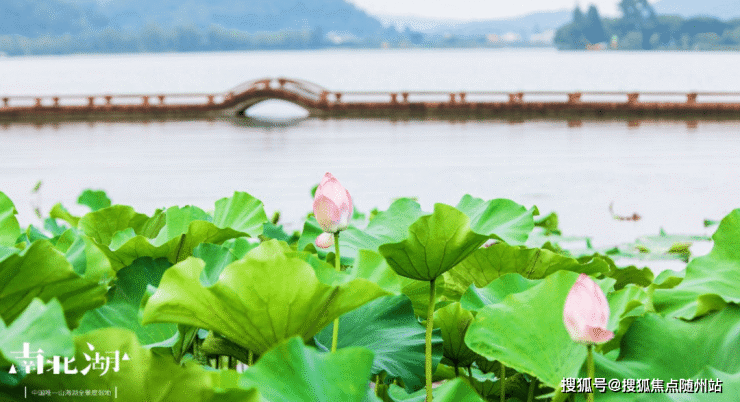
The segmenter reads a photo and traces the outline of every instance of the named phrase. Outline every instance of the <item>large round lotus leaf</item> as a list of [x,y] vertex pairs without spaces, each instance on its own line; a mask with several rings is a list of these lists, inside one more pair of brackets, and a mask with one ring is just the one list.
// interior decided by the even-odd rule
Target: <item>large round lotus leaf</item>
[[469,349],[465,343],[464,338],[468,328],[473,320],[473,316],[471,312],[466,310],[461,307],[460,303],[455,302],[437,310],[434,314],[434,324],[441,329],[444,348],[444,357],[452,362],[455,366],[468,366],[474,362],[477,356],[476,353]]
[[[340,233],[339,238],[341,258],[343,264],[351,265],[361,249],[377,251],[382,244],[401,241],[407,237],[409,226],[425,214],[417,202],[407,198],[401,198],[390,205],[387,211],[379,212],[372,221],[362,230],[352,226]],[[315,218],[312,217],[306,220],[298,245],[298,250],[304,250],[307,245],[314,243],[316,239],[323,231]],[[325,257],[329,252],[333,252],[333,247],[325,249],[320,248],[316,250],[319,256]]]
[[222,198],[215,203],[213,222],[218,228],[224,229],[229,228],[237,231],[247,233],[250,237],[255,237],[262,233],[264,223],[268,221],[262,201],[244,192],[235,192],[233,196],[229,198]]
[[15,216],[17,212],[12,202],[4,193],[0,192],[0,246],[8,247],[12,247],[16,244],[16,240],[20,237],[21,233],[19,224]]
[[470,219],[465,214],[450,206],[436,203],[433,214],[421,217],[409,227],[406,239],[400,242],[383,244],[379,249],[380,253],[385,257],[389,264],[399,275],[422,281],[430,281],[438,277],[462,261],[485,242],[489,237],[474,232],[470,228]]
[[[671,380],[721,379],[722,383],[722,393],[692,393],[681,396],[672,394],[632,394],[629,400],[642,401],[737,401],[737,393],[740,389],[740,354],[737,349],[740,344],[740,308],[736,306],[729,306],[722,311],[691,322],[650,314],[637,318],[623,336],[619,357],[614,361],[599,354],[595,355],[596,372],[594,376],[609,379],[649,379],[650,384],[655,379],[664,380],[664,389]],[[596,401],[624,401],[624,393],[608,391],[603,394],[597,392]],[[585,371],[580,371],[580,377],[586,376]]]
[[[365,279],[356,279],[339,285],[322,283],[317,277],[315,268],[301,258],[286,255],[286,244],[271,239],[249,252],[245,257],[226,266],[215,284],[205,287],[199,279],[206,263],[200,259],[190,258],[172,267],[166,271],[155,294],[149,300],[143,313],[143,323],[168,322],[190,325],[215,331],[241,346],[261,355],[282,340],[295,336],[308,340],[336,318],[378,297],[389,294]],[[333,270],[326,265],[320,269]]]
[[[126,401],[164,402],[189,400],[200,401],[209,400],[213,393],[214,375],[196,364],[188,364],[183,368],[168,356],[159,356],[140,346],[134,333],[124,329],[110,328],[93,332],[75,337],[76,353],[70,367],[78,370],[77,374],[70,374],[46,372],[42,375],[32,374],[25,377],[19,387],[8,391],[18,400],[23,400],[24,388],[27,387],[29,396],[31,390],[45,389],[54,391],[73,390],[110,390],[112,399],[117,392],[117,400]],[[70,401],[69,396],[51,394],[43,399],[51,401]],[[103,363],[109,358],[106,374],[102,374],[105,367],[101,364],[94,366],[96,353],[100,354]],[[119,359],[117,373],[115,369],[115,361],[116,351]],[[0,388],[0,397],[3,392]]]
[[[424,368],[425,348],[425,327],[417,321],[410,300],[403,295],[378,298],[340,317],[338,348],[357,347],[364,347],[374,352],[375,356],[371,374],[378,374],[384,370],[390,378],[401,378],[408,392],[417,390],[423,386],[425,378]],[[442,339],[437,328],[433,333],[432,342],[432,352],[433,368],[437,365],[442,357]],[[328,349],[332,341],[333,324],[329,324],[316,337],[316,341]]]
[[671,289],[656,289],[653,296],[656,311],[667,316],[691,319],[709,312],[722,309],[729,303],[740,304],[740,236],[740,209],[736,209],[723,219],[713,237],[714,243],[713,250],[707,255],[693,259],[686,268],[685,278],[679,285]]
[[[457,379],[447,382],[433,389],[433,400],[436,402],[483,402],[484,400],[468,385],[460,379]],[[389,389],[389,396],[395,402],[424,402],[426,399],[426,390],[422,389],[412,394],[407,394],[403,389],[394,384]]]
[[528,279],[540,279],[560,270],[590,274],[600,274],[609,272],[610,268],[608,262],[598,257],[594,258],[582,263],[575,259],[564,256],[545,249],[517,247],[502,243],[498,243],[485,248],[478,249],[467,258],[447,273],[446,277],[460,283],[461,288],[466,289],[472,283],[477,287],[482,288],[498,277],[510,273],[517,273]]
[[364,348],[348,348],[332,353],[321,353],[312,348],[305,346],[300,338],[294,337],[282,342],[273,349],[261,356],[258,362],[243,373],[238,381],[241,388],[257,388],[265,402],[313,402],[317,401],[338,402],[362,402],[367,394],[373,356],[372,352]]
[[108,287],[106,281],[101,280],[100,273],[94,269],[87,270],[84,275],[79,275],[64,255],[47,240],[38,240],[19,254],[13,254],[0,262],[0,318],[8,324],[15,320],[34,298],[39,298],[46,303],[55,297],[62,304],[68,324],[72,328],[77,326],[81,317],[87,311],[105,304]]
[[534,215],[539,215],[536,206],[528,210],[524,207],[508,199],[497,199],[486,201],[466,194],[458,204],[456,208],[466,214],[471,220],[470,227],[474,232],[493,236],[510,244],[524,244],[534,227]]
[[[566,297],[579,275],[569,271],[558,271],[542,280],[537,285],[526,290],[506,296],[499,302],[487,305],[479,310],[465,337],[465,342],[469,348],[489,360],[496,360],[518,371],[537,377],[545,384],[552,387],[558,387],[564,377],[576,377],[586,358],[586,347],[573,341],[567,332],[563,323],[563,308]],[[613,286],[614,280],[600,282],[601,286]]]

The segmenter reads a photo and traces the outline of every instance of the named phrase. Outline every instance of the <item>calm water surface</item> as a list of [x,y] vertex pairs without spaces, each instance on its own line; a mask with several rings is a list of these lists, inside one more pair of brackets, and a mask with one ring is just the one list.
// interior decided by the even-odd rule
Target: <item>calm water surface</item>
[[[632,126],[623,121],[604,122],[586,121],[579,127],[569,127],[565,121],[470,121],[307,120],[288,127],[255,127],[228,121],[193,121],[122,123],[0,124],[0,189],[15,201],[23,223],[35,223],[32,210],[36,204],[46,211],[59,200],[74,210],[75,197],[85,188],[105,189],[114,202],[129,204],[146,213],[163,206],[193,204],[212,210],[214,201],[237,190],[246,191],[265,201],[267,212],[279,210],[294,229],[311,207],[309,189],[329,170],[349,189],[359,209],[386,208],[395,197],[416,196],[425,210],[431,211],[435,202],[454,204],[466,193],[485,198],[507,197],[527,206],[537,205],[542,212],[558,211],[564,234],[593,236],[595,245],[614,244],[657,233],[661,227],[670,233],[711,234],[702,224],[704,218],[719,219],[740,205],[740,127],[737,122],[644,122]],[[734,68],[740,64],[740,55],[727,53],[560,53],[553,51],[454,50],[450,51],[413,50],[409,51],[334,51],[54,57],[0,59],[0,94],[131,93],[213,91],[225,90],[243,81],[264,76],[288,76],[313,81],[331,89],[506,90],[601,90],[740,91]],[[617,213],[630,216],[635,211],[644,217],[640,222],[614,222],[607,209],[612,201]],[[30,194],[37,180],[44,180],[40,195]]]

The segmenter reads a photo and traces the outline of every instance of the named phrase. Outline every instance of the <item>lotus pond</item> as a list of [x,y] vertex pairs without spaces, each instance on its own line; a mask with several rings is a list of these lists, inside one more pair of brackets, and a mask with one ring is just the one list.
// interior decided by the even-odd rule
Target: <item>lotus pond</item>
[[[113,205],[104,192],[86,190],[78,200],[91,211],[76,217],[60,204],[39,215],[41,224],[20,226],[12,200],[0,192],[0,400],[246,401],[295,402],[425,401],[431,389],[434,401],[585,401],[584,380],[593,377],[593,397],[598,401],[737,401],[740,389],[740,208],[717,222],[710,254],[692,258],[687,245],[702,238],[661,235],[610,249],[592,249],[587,240],[577,247],[557,229],[557,215],[540,217],[537,208],[505,199],[485,200],[466,195],[455,206],[440,204],[425,212],[414,199],[397,199],[386,211],[353,212],[345,230],[336,233],[337,247],[319,248],[315,241],[325,232],[313,213],[307,215],[301,232],[285,233],[277,213],[269,218],[261,201],[242,191],[217,201],[211,211],[192,206],[162,208],[149,216],[124,205]],[[586,274],[605,294],[609,312],[606,328],[615,335],[608,341],[589,346],[573,341],[564,323],[564,302],[581,274]],[[656,276],[647,266],[620,266],[615,261],[632,254],[689,261],[684,271],[665,271]]]

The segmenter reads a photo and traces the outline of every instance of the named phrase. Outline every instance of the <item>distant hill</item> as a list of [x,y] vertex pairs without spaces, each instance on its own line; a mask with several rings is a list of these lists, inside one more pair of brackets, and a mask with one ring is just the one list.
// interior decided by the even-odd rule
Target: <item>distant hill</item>
[[[285,30],[308,30],[319,28],[325,32],[334,31],[350,32],[358,36],[366,36],[383,30],[381,23],[353,5],[343,0],[248,0],[242,1],[224,0],[98,0],[99,11],[108,18],[113,26],[128,29],[138,29],[150,23],[156,23],[162,26],[193,25],[204,28],[214,24],[247,32],[269,32]],[[88,3],[96,0],[67,0],[80,4]]]
[[204,29],[216,25],[249,33],[291,30],[299,31],[316,30],[326,33],[332,31],[347,32],[362,38],[380,32],[384,29],[378,20],[344,0],[122,0],[0,0],[0,35],[17,34],[29,37],[48,35],[76,34],[84,31],[99,30],[107,27],[133,31],[138,31],[150,24],[156,24],[164,28],[189,25]]
[[682,16],[688,18],[698,16],[711,16],[722,20],[726,20],[740,17],[740,0],[705,0],[701,1],[691,0],[661,0],[652,5],[658,14],[673,14]]
[[553,30],[569,22],[572,17],[572,11],[564,10],[551,12],[538,12],[519,17],[503,19],[473,21],[469,22],[462,22],[451,20],[439,20],[424,18],[389,16],[378,16],[379,20],[385,24],[394,26],[400,29],[408,27],[416,31],[428,34],[441,34],[448,33],[458,35],[484,35],[492,33],[499,34],[510,32],[521,32],[532,33],[539,31]]
[[72,3],[61,0],[0,0],[0,35],[15,34],[31,37],[46,35],[76,34],[91,29],[103,28],[109,24],[108,18],[99,11],[96,4]]

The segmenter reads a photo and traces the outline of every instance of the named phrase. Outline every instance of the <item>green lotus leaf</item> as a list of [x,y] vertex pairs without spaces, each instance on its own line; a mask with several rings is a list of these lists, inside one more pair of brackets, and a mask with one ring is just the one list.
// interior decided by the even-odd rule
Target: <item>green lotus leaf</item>
[[[117,269],[130,265],[135,260],[142,257],[161,258],[167,258],[170,262],[175,263],[191,256],[194,248],[203,243],[221,244],[226,240],[245,236],[247,234],[229,229],[220,229],[210,222],[199,220],[190,222],[185,233],[179,233],[168,239],[165,235],[152,240],[134,233],[132,229],[127,229],[117,233],[111,242],[110,249],[106,254]],[[160,233],[178,233],[176,232],[168,232],[166,225]]]
[[[430,286],[431,282],[427,281],[421,281],[404,278],[411,282],[405,285],[404,285],[401,291],[405,295],[411,300],[415,313],[420,319],[425,320],[427,319],[427,315],[429,300]],[[435,282],[436,295],[439,295],[443,293],[446,285],[443,277],[439,277]],[[435,309],[440,305],[439,298],[435,302]]]
[[274,349],[262,355],[258,362],[243,373],[238,381],[241,388],[257,388],[265,402],[313,402],[318,401],[361,402],[366,398],[373,359],[373,353],[365,348],[346,348],[333,353],[321,353],[304,345],[299,337],[292,337],[277,345]]
[[10,247],[0,246],[0,261],[4,260],[11,255],[17,254],[21,252],[22,251],[15,247]]
[[229,228],[239,232],[247,233],[250,237],[256,237],[263,233],[263,226],[268,220],[267,216],[264,210],[263,203],[249,194],[244,192],[235,192],[231,198],[224,198],[216,201],[213,222],[219,228],[224,229]]
[[192,206],[178,207],[174,206],[167,209],[164,213],[165,223],[152,242],[154,245],[161,245],[169,241],[187,233],[189,231],[191,223],[195,221],[212,222],[211,216],[198,207]]
[[145,215],[135,213],[131,207],[123,206],[115,206],[90,213],[81,219],[79,225],[81,229],[99,243],[108,246],[107,255],[116,270],[129,265],[138,258],[143,257],[159,258],[166,257],[173,263],[181,261],[191,255],[194,248],[201,243],[219,244],[229,239],[262,233],[262,226],[267,220],[261,202],[248,194],[236,192],[232,198],[217,200],[215,214],[213,218],[198,207],[172,207],[163,212],[159,210],[151,219]]
[[112,206],[111,200],[107,196],[105,192],[100,190],[96,191],[88,189],[84,190],[77,200],[78,204],[87,206],[93,211],[95,211]]
[[[723,381],[723,394],[691,394],[692,398],[679,397],[669,394],[633,394],[629,399],[639,401],[698,400],[705,401],[733,401],[737,399],[737,394],[731,391],[740,389],[740,356],[737,352],[737,346],[740,342],[740,308],[736,306],[729,306],[721,311],[691,322],[687,322],[654,314],[647,314],[636,319],[623,336],[619,356],[616,362],[600,354],[595,355],[596,372],[594,376],[608,379],[662,379],[666,385],[670,380],[689,379],[719,379]],[[596,395],[598,400],[611,401],[624,401],[624,394],[608,392]],[[585,371],[580,371],[580,377],[586,376]]]
[[0,246],[7,247],[12,247],[16,244],[16,240],[21,236],[20,226],[15,216],[17,212],[13,203],[4,193],[0,192]]
[[113,277],[115,274],[111,263],[107,256],[105,247],[97,243],[91,238],[81,234],[75,229],[70,229],[61,234],[56,240],[55,246],[59,251],[63,252],[77,274],[86,276],[89,278],[96,278],[105,279]]
[[[406,198],[401,198],[392,203],[387,211],[379,212],[364,230],[352,226],[340,233],[339,237],[342,265],[352,265],[360,249],[377,251],[382,244],[400,241],[408,237],[408,227],[424,214],[416,201]],[[304,224],[304,228],[298,243],[298,249],[303,250],[310,244],[314,243],[316,239],[323,231],[314,217],[310,217]],[[317,249],[318,256],[324,257],[330,252],[334,252],[332,247],[325,249]]]
[[655,278],[653,272],[647,267],[640,269],[635,266],[627,266],[629,267],[616,268],[611,271],[608,276],[617,280],[615,286],[615,290],[619,290],[630,284],[632,284],[643,287],[646,287],[652,284]]
[[[577,273],[566,271],[558,271],[548,276],[530,289],[509,295],[499,302],[487,305],[479,310],[465,337],[465,342],[470,349],[491,361],[498,360],[506,366],[539,378],[545,384],[551,387],[558,387],[564,377],[576,377],[586,358],[586,347],[573,341],[567,332],[563,322],[563,308],[566,297],[578,277]],[[611,287],[615,280],[610,279],[596,282],[602,287]]]
[[469,311],[478,311],[486,305],[500,303],[507,295],[523,292],[537,285],[539,280],[529,280],[516,273],[510,273],[501,276],[484,287],[478,288],[471,284],[460,300],[462,308]]
[[18,354],[23,351],[24,343],[29,343],[29,347],[32,351],[43,350],[46,356],[73,356],[75,351],[72,336],[66,324],[62,307],[56,299],[52,299],[46,305],[39,299],[34,299],[23,312],[11,325],[6,327],[4,322],[0,319],[0,372],[9,364],[15,365],[17,370],[20,371]]
[[61,219],[69,224],[73,227],[78,227],[79,221],[80,221],[80,217],[75,216],[68,212],[61,203],[56,203],[52,208],[49,213],[50,219]]
[[671,289],[656,289],[653,295],[653,301],[656,311],[663,315],[688,319],[692,319],[723,308],[729,303],[739,304],[740,301],[740,268],[740,209],[736,209],[723,219],[713,237],[714,245],[711,251],[708,255],[693,259],[686,267],[684,280]]
[[97,270],[90,270],[83,276],[76,273],[63,254],[48,241],[39,239],[21,253],[9,256],[0,262],[0,296],[0,317],[8,324],[15,320],[34,298],[40,298],[45,303],[56,297],[61,302],[69,327],[73,328],[77,326],[81,317],[87,311],[105,304],[108,287],[106,281],[101,279]]
[[[484,400],[467,384],[460,379],[456,379],[451,381],[446,382],[438,387],[433,389],[433,400],[436,402],[483,402]],[[404,389],[394,384],[389,389],[389,395],[393,402],[424,402],[426,399],[426,390],[422,389],[412,394],[407,394]]]
[[[425,377],[424,368],[425,346],[425,329],[416,319],[410,300],[404,295],[380,297],[340,317],[338,349],[350,347],[364,347],[372,351],[375,356],[372,367],[372,374],[387,373],[387,378],[401,378],[408,393],[423,388]],[[442,340],[439,330],[434,330],[432,340],[432,353],[433,367],[436,367],[442,357]],[[318,344],[327,348],[331,346],[333,325],[329,324],[315,337]]]
[[437,310],[434,314],[434,322],[435,326],[440,328],[444,346],[443,351],[443,356],[455,366],[469,366],[474,362],[477,356],[476,353],[469,349],[463,340],[469,326],[473,321],[473,314],[469,311],[463,309],[459,302],[455,302]]
[[[26,376],[19,387],[11,391],[18,400],[23,399],[24,387],[30,389],[46,389],[54,391],[73,390],[109,390],[111,394],[110,399],[116,398],[123,401],[139,401],[156,402],[192,400],[197,401],[209,400],[213,395],[214,377],[219,373],[210,373],[197,364],[191,362],[183,367],[174,362],[170,356],[159,356],[140,346],[134,333],[128,330],[110,328],[93,332],[75,337],[76,354],[74,363],[69,367],[78,369],[78,374],[61,374],[46,373],[39,375],[34,374]],[[100,367],[92,367],[97,352],[104,360],[110,356],[108,371],[104,374]],[[51,394],[43,399],[53,401],[69,401],[69,396]],[[115,352],[119,352],[119,371],[115,371]],[[91,370],[85,375],[81,372],[89,365]]]
[[398,275],[387,263],[384,257],[376,252],[368,250],[360,250],[354,265],[348,272],[352,278],[361,278],[366,279],[376,284],[383,289],[397,295],[401,293],[404,287],[416,281]]
[[[706,393],[702,395],[702,401],[723,402],[733,402],[740,393],[740,372],[734,373],[727,373],[716,369],[712,367],[706,367],[694,376],[693,380],[706,380],[710,379],[715,380],[720,379],[722,382],[721,392],[715,390],[715,393]],[[680,394],[666,394],[670,401],[681,402],[692,402],[696,401],[696,394],[692,393],[684,393]]]
[[[429,290],[430,284],[426,281],[419,281],[401,276],[394,271],[388,264],[384,257],[375,252],[367,250],[360,250],[354,266],[348,270],[349,278],[359,278],[366,279],[376,284],[390,293],[395,294],[403,294],[411,301],[415,315],[420,317],[422,320],[426,320],[429,300]],[[442,295],[447,285],[444,277],[440,277],[435,281],[436,295]]]
[[[25,237],[24,241],[28,243],[32,243],[37,240],[53,240],[34,225],[29,225],[25,233]],[[55,244],[56,239],[51,242]]]
[[[471,386],[482,397],[486,400],[496,401],[500,400],[501,383],[494,373],[485,374],[473,366],[471,376],[464,377]],[[505,387],[505,393],[507,397],[506,401],[523,401],[527,400],[529,389],[531,383],[523,374],[507,368]],[[538,395],[538,390],[533,390],[533,396]]]
[[222,244],[202,243],[197,246],[193,249],[193,256],[201,259],[205,261],[206,265],[201,278],[201,282],[207,286],[211,285],[217,282],[218,278],[225,267],[232,262],[244,257],[249,251],[257,247],[259,243],[250,242],[245,238],[236,238],[224,241]]
[[430,281],[437,278],[463,260],[485,242],[489,237],[473,232],[470,228],[470,220],[465,214],[450,206],[436,203],[433,214],[421,217],[408,228],[408,237],[403,241],[396,243],[386,243],[379,247],[380,253],[385,257],[389,264],[399,275],[422,281]]
[[140,322],[140,306],[149,286],[157,287],[163,274],[172,265],[165,259],[154,260],[148,257],[144,257],[136,260],[133,264],[118,271],[113,294],[105,305],[85,313],[78,327],[73,331],[77,335],[87,333],[101,328],[118,327],[128,329],[135,332],[140,343],[147,345],[162,342],[172,337],[177,331],[177,325],[169,323],[156,323],[143,326]]
[[261,400],[260,395],[258,390],[254,388],[248,390],[236,389],[227,389],[223,391],[216,391],[212,397],[207,402],[260,402]]
[[[168,322],[190,325],[215,331],[233,342],[258,354],[262,354],[281,341],[297,335],[307,341],[336,318],[378,297],[389,294],[367,280],[357,279],[341,285],[330,285],[320,282],[312,266],[300,258],[285,255],[287,244],[270,239],[249,252],[245,257],[226,266],[215,284],[205,288],[199,280],[206,263],[202,259],[190,258],[174,266],[165,272],[157,291],[149,300],[144,311],[143,323]],[[323,269],[332,270],[326,264]]]
[[607,295],[611,310],[609,319],[608,328],[616,328],[614,338],[601,346],[601,352],[606,353],[612,350],[619,348],[622,337],[635,319],[649,312],[654,312],[650,295],[644,288],[631,284],[621,289]]
[[590,274],[605,274],[611,269],[606,261],[598,257],[594,258],[582,263],[575,259],[564,256],[545,249],[516,247],[501,242],[487,247],[478,249],[449,272],[449,277],[463,285],[466,290],[471,283],[480,288],[485,286],[495,279],[507,273],[517,273],[528,279],[540,279],[561,270]]
[[266,222],[263,226],[262,237],[269,239],[273,239],[286,242],[291,245],[297,243],[300,237],[297,233],[289,234],[284,230],[283,225],[276,225],[270,222]]
[[130,228],[138,234],[140,230],[149,219],[148,215],[137,213],[131,206],[116,205],[93,212],[87,214],[81,218],[76,226],[86,235],[92,238],[101,245],[110,245],[112,238],[118,232]]
[[490,235],[507,243],[517,245],[524,244],[534,228],[534,216],[539,214],[536,207],[528,209],[508,199],[497,199],[486,201],[466,194],[455,207],[460,211],[466,214],[470,219],[470,228],[477,233]]

